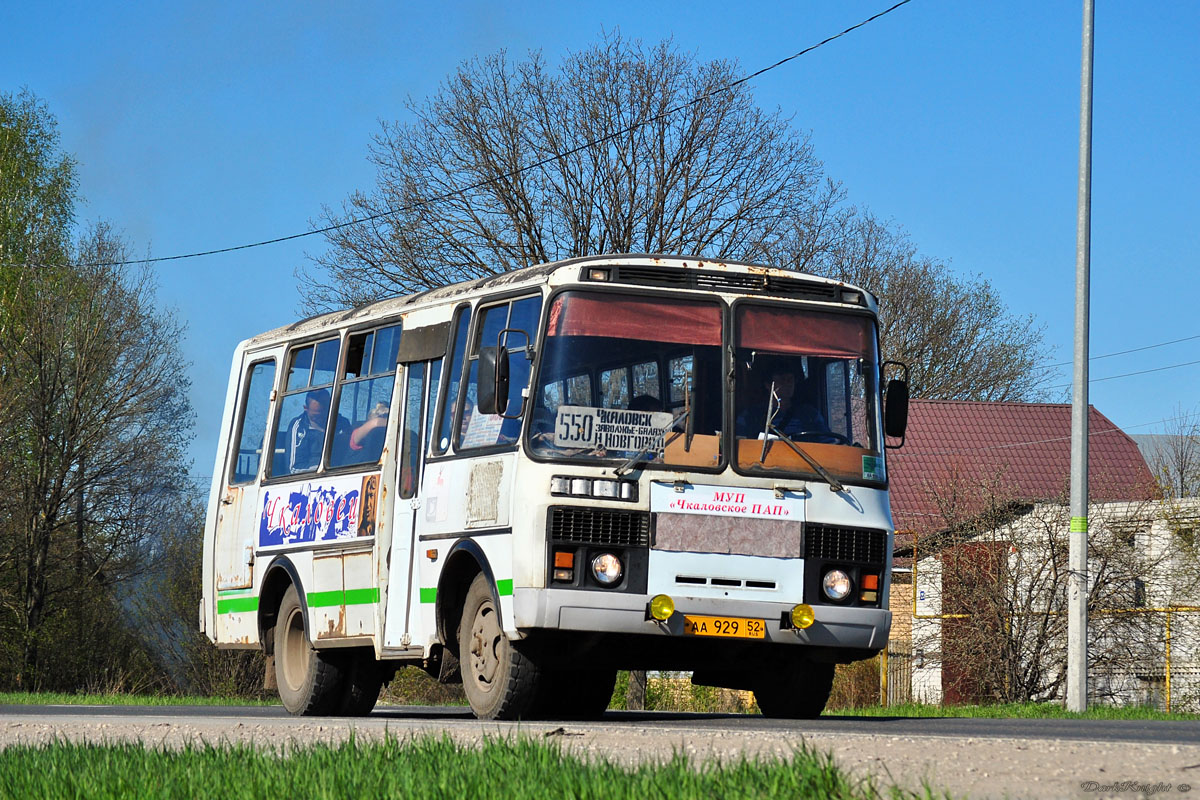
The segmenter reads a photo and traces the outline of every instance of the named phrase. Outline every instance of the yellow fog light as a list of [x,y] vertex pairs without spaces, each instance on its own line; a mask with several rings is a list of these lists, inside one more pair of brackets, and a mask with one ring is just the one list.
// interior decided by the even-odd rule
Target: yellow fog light
[[650,603],[650,616],[654,619],[661,621],[665,621],[671,617],[675,610],[675,605],[673,600],[668,595],[660,594],[653,597]]
[[791,611],[791,620],[794,628],[805,629],[812,625],[815,620],[815,613],[812,607],[807,604],[797,604]]

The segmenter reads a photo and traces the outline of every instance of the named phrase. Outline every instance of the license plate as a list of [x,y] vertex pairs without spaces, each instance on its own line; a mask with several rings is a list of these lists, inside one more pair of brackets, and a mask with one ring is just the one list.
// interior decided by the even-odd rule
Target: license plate
[[765,638],[765,627],[763,619],[733,618],[709,616],[685,615],[684,620],[684,633],[688,635],[760,639]]

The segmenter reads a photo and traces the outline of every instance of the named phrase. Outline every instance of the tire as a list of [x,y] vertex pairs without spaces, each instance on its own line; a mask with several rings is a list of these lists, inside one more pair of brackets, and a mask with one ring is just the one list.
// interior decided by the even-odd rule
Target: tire
[[814,719],[820,716],[830,696],[836,665],[806,661],[786,665],[783,669],[760,673],[754,690],[755,698],[763,715],[768,718],[791,719]]
[[351,650],[342,655],[344,676],[340,701],[335,713],[342,716],[368,716],[377,703],[385,677],[384,667],[374,658],[374,653],[371,649],[361,653]]
[[292,585],[286,591],[281,601],[274,631],[275,670],[278,692],[284,708],[294,715],[310,716],[336,714],[344,694],[344,663],[312,647],[308,639],[304,609],[301,605],[296,587]]
[[543,675],[535,661],[506,638],[502,628],[498,606],[486,577],[481,573],[474,578],[467,593],[458,632],[459,656],[464,691],[474,714],[481,720],[511,720],[530,716]]
[[617,674],[615,669],[596,670],[554,670],[544,679],[536,709],[539,719],[590,720],[600,718],[609,707],[615,686]]

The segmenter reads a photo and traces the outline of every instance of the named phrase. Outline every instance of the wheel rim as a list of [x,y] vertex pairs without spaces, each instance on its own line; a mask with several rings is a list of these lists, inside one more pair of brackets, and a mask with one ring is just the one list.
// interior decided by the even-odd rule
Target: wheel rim
[[303,615],[300,609],[294,609],[285,621],[284,652],[277,655],[283,665],[283,677],[288,688],[294,691],[299,690],[306,674],[310,654],[303,622]]
[[500,663],[500,649],[503,645],[503,634],[498,624],[497,616],[491,602],[484,602],[476,612],[472,623],[468,654],[471,676],[476,686],[485,693],[493,690]]

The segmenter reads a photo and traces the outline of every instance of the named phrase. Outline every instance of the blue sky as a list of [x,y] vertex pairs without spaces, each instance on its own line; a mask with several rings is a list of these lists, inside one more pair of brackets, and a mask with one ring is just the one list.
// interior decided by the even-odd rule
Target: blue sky
[[[507,49],[514,57],[539,48],[552,62],[595,41],[607,29],[654,42],[667,36],[702,58],[730,58],[752,72],[890,6],[889,0],[794,0],[771,3],[580,2],[565,4],[462,2],[418,5],[382,2],[201,3],[182,0],[172,3],[6,3],[0,11],[0,91],[33,90],[58,116],[64,148],[79,158],[83,220],[108,219],[124,232],[138,251],[164,256],[246,243],[304,231],[326,205],[374,183],[366,147],[380,120],[406,119],[405,99],[423,99],[463,59]],[[924,253],[949,261],[957,271],[990,279],[1014,314],[1033,314],[1043,323],[1057,363],[1072,354],[1081,3],[1033,0],[991,3],[915,0],[892,14],[758,79],[753,88],[761,106],[780,109],[811,136],[828,174],[844,182],[852,201],[904,226]],[[1097,2],[1091,340],[1093,356],[1200,335],[1200,223],[1200,68],[1200,6],[1192,2]],[[299,302],[296,272],[325,242],[310,239],[158,266],[161,300],[189,325],[184,355],[191,361],[197,424],[193,473],[210,473],[232,348],[241,339],[295,319]],[[1132,433],[1161,432],[1159,421],[1200,405],[1200,364],[1092,384],[1092,404]],[[1200,360],[1200,338],[1092,363],[1092,379]]]

